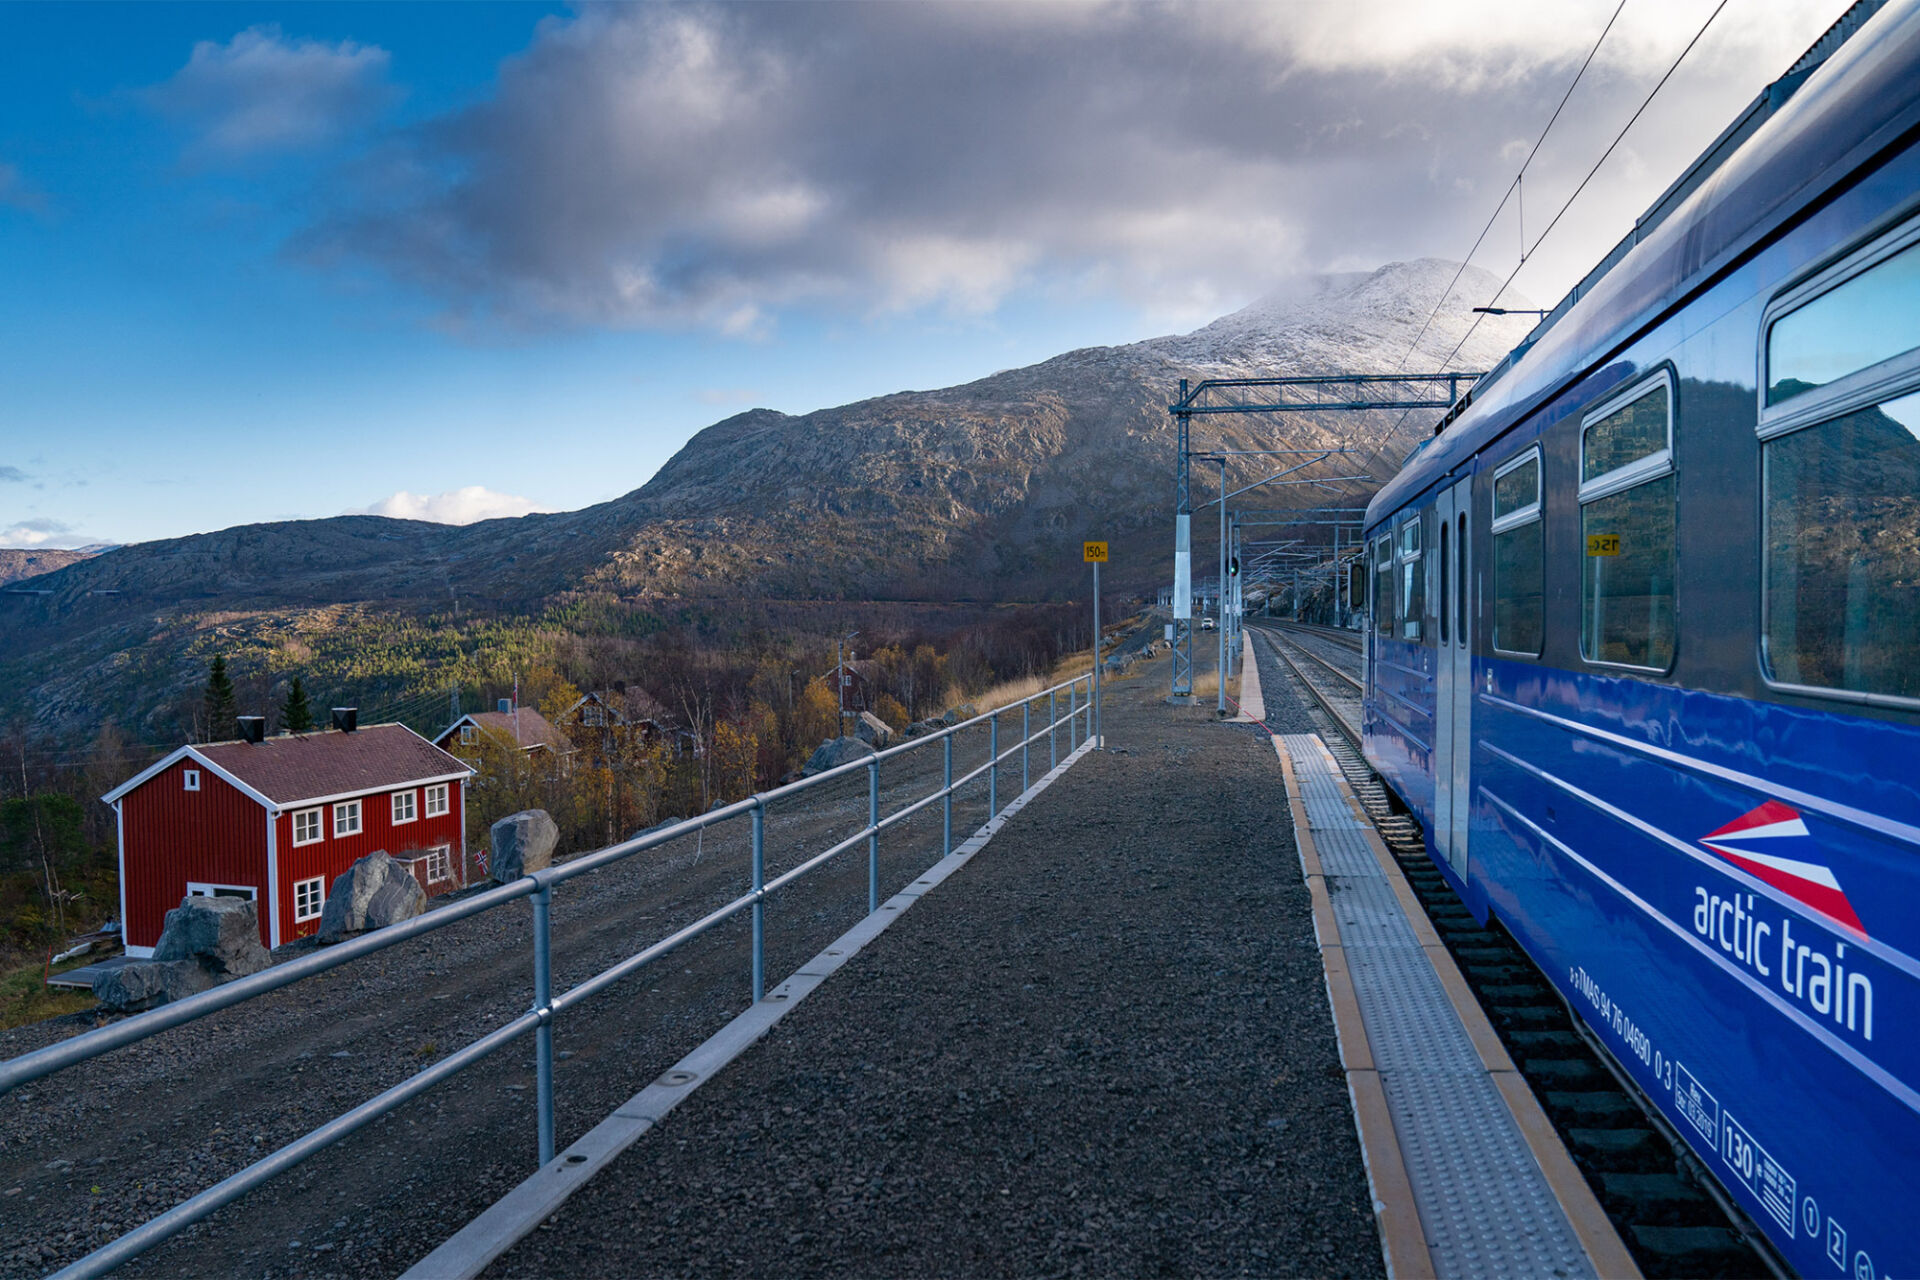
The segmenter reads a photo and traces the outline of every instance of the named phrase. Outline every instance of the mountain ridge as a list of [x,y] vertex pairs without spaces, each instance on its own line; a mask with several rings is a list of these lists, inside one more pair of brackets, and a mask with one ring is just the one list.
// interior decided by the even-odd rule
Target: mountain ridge
[[[44,575],[34,584],[52,593],[0,611],[0,640],[20,655],[4,667],[39,721],[50,716],[36,691],[87,670],[111,680],[115,661],[184,682],[201,670],[187,653],[230,614],[298,629],[297,616],[345,606],[418,615],[483,611],[525,614],[594,598],[652,605],[732,598],[1039,599],[1078,589],[1077,541],[1101,536],[1115,545],[1110,571],[1116,589],[1143,588],[1165,576],[1171,532],[1174,425],[1166,409],[1180,378],[1367,372],[1458,356],[1458,368],[1490,368],[1530,326],[1519,317],[1474,317],[1467,302],[1499,288],[1492,274],[1431,258],[1363,272],[1308,278],[1198,329],[1116,346],[1083,348],[951,387],[897,392],[797,415],[760,407],[725,417],[696,434],[638,489],[587,508],[451,526],[365,515],[244,526],[122,548]],[[1390,475],[1437,414],[1294,417],[1279,425],[1242,418],[1209,418],[1196,433],[1229,448],[1270,447],[1277,432],[1291,448],[1361,447],[1372,482],[1335,487],[1356,502]],[[1444,307],[1434,307],[1458,272],[1461,280]],[[1434,322],[1412,349],[1430,311]]]

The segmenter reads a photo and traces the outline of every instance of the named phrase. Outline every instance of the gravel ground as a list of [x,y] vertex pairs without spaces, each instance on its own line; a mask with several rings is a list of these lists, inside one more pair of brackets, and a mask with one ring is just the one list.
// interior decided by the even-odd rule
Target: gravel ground
[[[1215,723],[1210,709],[1164,706],[1165,659],[1110,685],[1105,720],[1110,751],[1089,757],[1031,805],[986,849],[781,1022],[772,1034],[698,1092],[491,1270],[497,1276],[1381,1275],[1381,1257],[1274,753],[1264,733]],[[1313,727],[1270,659],[1261,659],[1271,727],[1280,732]]]
[[[515,903],[0,1096],[0,1277],[41,1276],[163,1211],[523,1011],[531,1001],[529,910]],[[392,1275],[432,1248],[533,1170],[532,1040],[527,1038],[263,1187],[123,1269],[130,1275]],[[559,1138],[564,1146],[742,1010],[749,986],[745,920],[699,939],[556,1024]],[[686,839],[556,889],[555,990],[561,990],[746,890],[746,823]],[[865,914],[865,850],[855,850],[786,892],[769,907],[768,975],[782,978]],[[769,877],[865,824],[867,786],[861,777],[775,808],[768,821]],[[938,806],[882,840],[882,895],[895,893],[939,857]],[[883,800],[924,794],[940,773],[940,749],[930,748],[884,771]],[[90,1014],[0,1033],[0,1057],[11,1057],[92,1027]],[[984,780],[954,804],[956,840],[973,831],[986,817]],[[956,748],[956,776],[985,760],[984,732]],[[1018,791],[1018,765],[1003,766],[1003,790]]]

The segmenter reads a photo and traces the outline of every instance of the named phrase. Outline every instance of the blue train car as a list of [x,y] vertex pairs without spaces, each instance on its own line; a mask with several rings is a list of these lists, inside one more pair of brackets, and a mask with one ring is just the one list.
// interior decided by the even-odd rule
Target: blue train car
[[1369,761],[1426,826],[1431,855],[1479,918],[1498,917],[1796,1270],[1808,1276],[1920,1275],[1920,613],[1920,9],[1910,2],[1873,15],[1498,376],[1484,381],[1368,509],[1372,592],[1364,732]]

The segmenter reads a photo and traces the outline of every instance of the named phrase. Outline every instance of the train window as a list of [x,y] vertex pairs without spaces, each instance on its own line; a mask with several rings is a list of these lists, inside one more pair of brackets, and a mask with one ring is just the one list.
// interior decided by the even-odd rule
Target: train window
[[1394,632],[1394,616],[1395,580],[1393,544],[1389,538],[1381,537],[1374,541],[1375,582],[1373,603],[1376,629],[1381,636],[1391,636]]
[[1537,657],[1541,653],[1544,628],[1544,551],[1540,452],[1537,447],[1497,468],[1494,478],[1493,565],[1493,647],[1501,652]]
[[1657,380],[1643,384],[1606,403],[1584,421],[1582,435],[1581,525],[1584,543],[1582,653],[1587,662],[1663,671],[1671,665],[1675,644],[1675,490],[1671,446],[1671,387],[1664,372]]
[[[1828,273],[1788,298],[1789,309],[1770,324],[1767,333],[1767,406],[1777,405],[1903,356],[1920,354],[1920,243],[1901,246],[1899,238],[1841,266],[1840,273],[1858,272],[1835,287]],[[1793,298],[1810,290],[1817,296],[1793,306]],[[1916,362],[1910,358],[1900,363],[1908,368]]]
[[1439,581],[1438,586],[1439,606],[1437,610],[1438,624],[1438,642],[1444,646],[1449,642],[1449,625],[1451,612],[1452,586],[1450,575],[1451,556],[1449,547],[1450,537],[1449,523],[1443,520],[1439,525],[1438,564]]
[[1862,407],[1771,440],[1764,445],[1765,503],[1765,653],[1773,680],[1798,686],[1920,700],[1920,392]]
[[1422,518],[1417,514],[1402,523],[1398,535],[1400,575],[1400,588],[1397,611],[1400,623],[1400,634],[1403,639],[1421,639],[1425,586],[1422,558]]

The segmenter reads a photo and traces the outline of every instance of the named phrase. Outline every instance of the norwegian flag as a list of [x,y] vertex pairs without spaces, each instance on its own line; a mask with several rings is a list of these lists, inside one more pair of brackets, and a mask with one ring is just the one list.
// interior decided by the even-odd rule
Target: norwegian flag
[[1700,842],[1739,867],[1818,912],[1866,937],[1865,929],[1829,867],[1803,859],[1804,855],[1817,854],[1817,849],[1799,812],[1783,803],[1771,800],[1701,838]]

